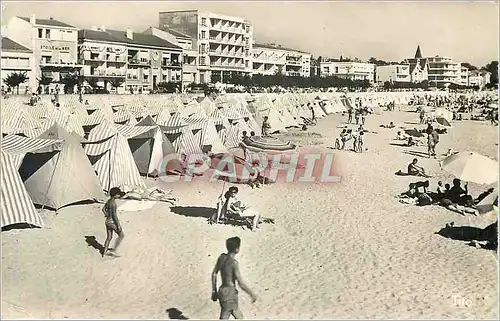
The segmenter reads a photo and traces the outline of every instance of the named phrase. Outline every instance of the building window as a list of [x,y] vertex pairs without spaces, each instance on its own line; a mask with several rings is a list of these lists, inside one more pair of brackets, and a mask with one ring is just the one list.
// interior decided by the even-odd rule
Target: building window
[[247,56],[248,58],[249,54],[249,49],[245,49],[245,56]]
[[40,29],[39,27],[38,32],[38,38],[43,38],[43,29]]
[[335,67],[335,73],[338,74],[339,72],[339,67]]
[[143,75],[144,81],[145,82],[149,81],[148,80],[148,76],[150,75],[145,74]]
[[199,57],[200,65],[205,65],[205,57]]
[[50,36],[50,29],[46,29],[46,38],[48,39],[52,38]]
[[250,27],[251,26],[247,25],[245,27],[246,32],[249,33],[250,31]]
[[249,65],[249,61],[247,59],[245,62],[245,66],[247,69]]
[[201,24],[202,26],[206,26],[206,18],[201,18]]
[[206,39],[206,31],[201,31],[201,39]]

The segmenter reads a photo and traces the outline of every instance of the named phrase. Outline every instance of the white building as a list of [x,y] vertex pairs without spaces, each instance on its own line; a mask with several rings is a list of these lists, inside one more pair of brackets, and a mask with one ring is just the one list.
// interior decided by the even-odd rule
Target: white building
[[283,47],[279,45],[271,44],[253,44],[252,52],[253,58],[253,74],[273,75],[277,73],[281,73],[288,76],[310,77],[311,60],[311,54],[297,50]]
[[461,66],[460,62],[455,61],[448,57],[434,56],[436,57],[428,57],[429,68],[428,71],[428,80],[431,85],[442,86],[445,84],[462,84],[462,75]]
[[397,64],[399,65],[376,66],[376,74],[377,82],[379,83],[392,82],[390,83],[405,82],[411,82],[410,68],[410,64]]
[[32,60],[34,60],[33,52],[29,49],[15,42],[7,37],[2,37],[1,58],[1,72],[0,83],[3,89],[7,90],[7,87],[4,83],[4,79],[13,73],[25,73],[28,79],[25,83],[19,85],[19,94],[24,93],[29,88],[36,88],[36,79],[32,68],[33,64]]
[[79,31],[80,60],[84,64],[83,73],[88,82],[88,78],[97,80],[99,85],[109,90],[112,89],[114,80],[118,78],[123,80],[122,84],[116,88],[119,92],[146,92],[156,88],[159,83],[175,82],[179,84],[179,91],[182,80],[182,48],[154,35],[133,32],[130,28],[125,31],[107,29],[103,27],[99,28],[92,28]]
[[192,38],[189,36],[180,32],[166,28],[163,30],[153,27],[148,28],[144,33],[156,36],[176,45],[183,50],[182,78],[183,86],[184,88],[191,83],[200,83],[200,77],[198,69],[198,53],[197,49],[194,45]]
[[490,82],[491,73],[486,71],[480,70],[473,70],[469,72],[468,83],[469,86],[476,86],[482,89],[485,85],[489,84]]
[[428,70],[429,68],[428,59],[422,57],[421,50],[418,45],[414,58],[405,59],[404,63],[409,64],[410,81],[414,83],[419,83],[428,80]]
[[200,83],[216,82],[222,82],[233,74],[250,74],[252,71],[252,59],[251,54],[253,38],[253,32],[251,23],[242,18],[226,16],[213,13],[196,10],[184,10],[180,11],[159,12],[159,29],[166,31],[176,31],[184,34],[192,38],[193,44],[198,50],[198,64]]
[[[53,83],[45,91],[47,94],[49,89],[53,89],[64,74],[79,72],[82,66],[78,64],[78,50],[77,45],[78,29],[66,23],[53,19],[37,19],[35,15],[31,15],[29,18],[15,16],[9,20],[7,27],[9,38],[32,51],[34,58],[31,63],[31,67],[37,80],[43,75],[48,78],[52,79]],[[61,91],[63,86],[58,86]]]
[[322,77],[331,76],[358,81],[368,80],[372,84],[375,80],[374,76],[375,74],[375,65],[370,63],[349,61],[339,61],[335,59],[322,58],[320,62],[320,74]]

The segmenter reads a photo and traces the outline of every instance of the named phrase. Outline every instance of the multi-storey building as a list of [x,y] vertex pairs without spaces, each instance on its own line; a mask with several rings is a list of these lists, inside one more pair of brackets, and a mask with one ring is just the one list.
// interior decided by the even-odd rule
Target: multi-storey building
[[200,83],[200,77],[198,69],[198,49],[194,46],[192,38],[185,34],[167,28],[166,27],[164,31],[154,27],[151,27],[142,33],[153,35],[163,39],[180,47],[183,49],[183,62],[182,75],[183,88],[192,83]]
[[436,57],[428,57],[429,66],[428,73],[428,79],[431,85],[434,85],[440,87],[448,83],[461,84],[461,66],[460,62],[457,62],[448,57],[434,56]]
[[468,83],[469,86],[476,86],[482,89],[485,85],[489,84],[490,82],[491,73],[486,71],[480,70],[473,70],[469,72]]
[[393,82],[411,82],[410,69],[410,64],[399,64],[397,65],[376,66],[376,77],[378,83]]
[[33,52],[29,49],[15,42],[7,37],[2,37],[1,58],[1,73],[0,82],[3,89],[7,89],[3,80],[13,73],[25,73],[28,79],[26,82],[19,85],[19,93],[23,93],[30,88],[36,88],[36,79],[32,68],[33,64],[32,60],[34,59]]
[[461,66],[461,70],[460,75],[459,84],[464,86],[468,86],[469,84],[469,71],[467,67]]
[[114,87],[116,79],[122,79],[122,84],[115,89],[119,91],[138,92],[148,91],[156,88],[159,83],[172,82],[182,83],[182,48],[154,35],[136,33],[129,29],[122,31],[94,27],[90,30],[80,30],[79,35],[80,57],[84,67],[84,78],[89,79],[96,79],[100,85],[107,89]]
[[82,66],[78,64],[78,60],[77,37],[78,29],[70,25],[52,18],[48,19],[37,19],[34,14],[29,17],[12,17],[8,23],[7,27],[9,38],[32,51],[34,59],[32,59],[30,68],[33,70],[34,76],[38,79],[43,75],[48,78],[52,79],[53,83],[45,88],[48,93],[50,89],[63,88],[56,84],[64,74],[79,72]]
[[349,61],[340,61],[336,59],[326,58],[322,58],[320,61],[320,74],[322,77],[331,76],[335,76],[341,78],[359,81],[360,80],[368,80],[371,84],[375,81],[374,77],[375,71],[375,65],[370,63],[363,62]]
[[251,55],[253,38],[253,32],[251,23],[242,18],[226,16],[213,13],[196,10],[185,10],[181,11],[159,12],[159,29],[166,31],[175,31],[180,32],[191,37],[194,45],[198,50],[198,65],[200,81],[202,83],[213,82],[222,82],[233,74],[250,74],[252,71],[252,59]]
[[296,76],[309,77],[310,75],[311,61],[311,54],[297,50],[283,47],[279,45],[271,44],[253,44],[252,54],[253,56],[253,73],[255,74],[272,75],[277,73],[281,73],[288,76]]

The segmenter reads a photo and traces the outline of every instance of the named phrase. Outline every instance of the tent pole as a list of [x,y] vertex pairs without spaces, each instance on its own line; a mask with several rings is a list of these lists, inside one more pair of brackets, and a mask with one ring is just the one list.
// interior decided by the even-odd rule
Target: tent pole
[[[44,203],[46,203],[48,199],[48,193],[52,184],[52,183],[55,173],[60,157],[61,151],[62,153],[62,147],[57,156],[57,159],[54,168],[53,172],[49,181],[49,182],[45,195],[45,199]],[[45,205],[46,204],[42,204],[42,209],[41,207],[40,212],[44,209]],[[56,210],[56,216],[57,214],[57,208]]]

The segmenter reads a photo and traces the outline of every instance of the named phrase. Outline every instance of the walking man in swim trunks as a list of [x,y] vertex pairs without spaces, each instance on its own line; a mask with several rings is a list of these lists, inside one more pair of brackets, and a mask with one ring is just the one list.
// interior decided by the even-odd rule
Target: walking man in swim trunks
[[[243,319],[243,315],[239,308],[238,301],[238,291],[236,288],[236,280],[238,283],[239,287],[251,297],[253,303],[257,300],[256,296],[243,281],[240,272],[238,263],[235,259],[236,254],[240,252],[241,240],[239,237],[233,237],[226,240],[226,247],[229,253],[220,255],[212,273],[212,300],[215,302],[218,298],[221,308],[220,319],[229,319],[231,314],[236,319]],[[218,291],[217,290],[217,275],[220,270],[222,283]]]
[[[124,237],[124,234],[120,223],[117,216],[117,210],[116,199],[124,195],[124,194],[119,188],[115,187],[109,191],[110,198],[103,207],[103,211],[105,216],[105,224],[107,233],[107,237],[105,241],[104,247],[103,256],[119,256],[116,252],[118,248]],[[113,232],[119,235],[112,252],[109,248],[109,245],[111,241],[113,236]]]

